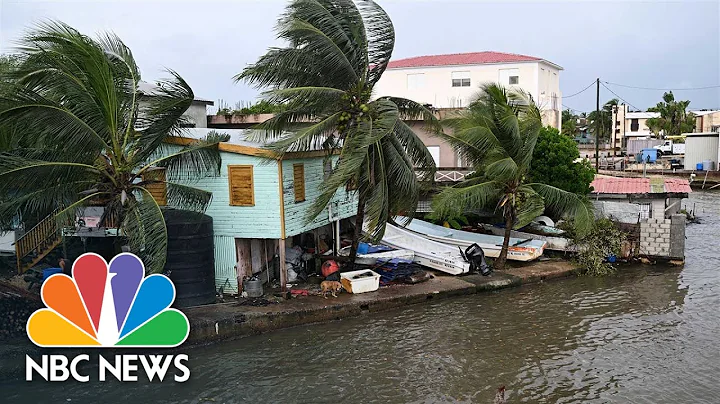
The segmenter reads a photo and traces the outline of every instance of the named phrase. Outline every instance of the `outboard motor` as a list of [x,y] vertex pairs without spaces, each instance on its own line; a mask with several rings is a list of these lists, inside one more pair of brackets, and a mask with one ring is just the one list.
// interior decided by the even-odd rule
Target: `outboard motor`
[[484,276],[488,276],[492,271],[490,267],[486,262],[484,252],[480,246],[476,242],[467,248],[463,253],[461,249],[461,252],[466,261],[470,263],[470,268],[471,272],[480,272]]

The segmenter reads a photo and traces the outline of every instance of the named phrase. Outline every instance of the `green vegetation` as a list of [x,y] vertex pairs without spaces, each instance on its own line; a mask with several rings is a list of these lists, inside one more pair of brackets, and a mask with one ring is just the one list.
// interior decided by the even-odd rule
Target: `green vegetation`
[[321,188],[321,194],[310,210],[308,220],[312,220],[323,211],[339,188],[358,190],[358,207],[351,254],[353,260],[364,221],[371,236],[377,239],[384,233],[386,222],[398,213],[414,212],[418,202],[419,186],[415,172],[416,168],[425,174],[425,179],[431,179],[435,169],[433,158],[423,143],[401,118],[420,118],[431,124],[437,124],[432,112],[423,106],[410,100],[392,97],[371,98],[373,88],[383,73],[391,57],[395,40],[393,24],[383,9],[373,1],[327,0],[306,1],[294,0],[286,8],[277,25],[278,37],[289,45],[282,48],[272,48],[255,63],[236,76],[235,80],[244,80],[262,88],[270,88],[262,96],[271,104],[284,104],[287,108],[259,126],[268,138],[291,131],[292,135],[274,143],[271,147],[281,154],[288,150],[341,149],[340,158]]
[[562,110],[562,134],[571,138],[574,138],[579,132],[577,125],[578,116],[573,113],[570,109]]
[[541,129],[534,149],[530,172],[533,181],[550,185],[569,192],[584,196],[591,192],[590,183],[594,180],[595,171],[591,164],[586,160],[577,163],[573,162],[580,157],[577,145],[573,140],[562,134],[556,129],[548,126]]
[[11,89],[0,94],[0,132],[11,129],[14,147],[0,154],[0,223],[7,223],[17,217],[33,217],[59,208],[58,219],[74,219],[76,209],[86,205],[104,206],[106,217],[117,223],[132,251],[142,258],[148,272],[161,272],[165,264],[167,245],[166,229],[161,209],[147,188],[164,186],[169,205],[203,212],[211,200],[211,193],[153,176],[152,172],[158,167],[166,169],[168,178],[181,172],[193,175],[219,174],[221,160],[217,145],[223,138],[215,133],[168,154],[163,152],[165,138],[179,134],[185,121],[182,115],[191,104],[194,97],[192,90],[180,76],[170,70],[171,78],[158,83],[159,92],[142,100],[138,88],[140,73],[131,52],[118,37],[109,33],[93,39],[62,23],[48,21],[24,36],[17,68],[10,71],[4,79],[10,83]]
[[458,112],[456,116],[444,120],[443,124],[452,130],[451,134],[440,133],[463,157],[475,167],[483,167],[484,175],[464,181],[457,186],[445,189],[433,200],[433,208],[437,216],[448,218],[456,217],[469,209],[489,208],[501,212],[505,222],[505,236],[501,253],[495,263],[496,268],[503,269],[506,261],[511,230],[525,225],[548,209],[549,213],[573,219],[579,234],[584,234],[591,227],[593,215],[591,207],[586,198],[553,186],[529,180],[534,152],[542,126],[540,112],[530,97],[524,92],[504,88],[496,84],[487,84],[481,87],[481,92],[466,110]]
[[574,243],[578,248],[577,259],[583,274],[594,276],[604,276],[612,273],[616,270],[615,266],[607,261],[607,257],[620,255],[622,243],[626,240],[626,234],[617,228],[611,220],[602,218],[595,221],[591,231],[582,237],[576,236]]
[[600,129],[601,131],[598,139],[610,140],[612,131],[613,107],[616,107],[619,103],[618,99],[614,98],[604,103],[600,111],[593,111],[588,114],[589,129],[594,135],[597,131],[597,121],[600,120]]
[[689,133],[695,130],[696,123],[695,114],[686,110],[690,103],[690,100],[680,101],[676,101],[672,91],[664,93],[662,102],[657,103],[655,107],[648,108],[649,112],[660,112],[660,117],[647,119],[646,123],[649,129],[657,135],[662,132],[664,136],[677,136],[685,133]]
[[222,100],[218,100],[218,108],[217,115],[247,115],[268,114],[272,114],[281,112],[286,108],[283,104],[272,103],[267,100],[261,100],[253,103],[251,102],[246,103],[241,101],[236,103],[234,108],[230,108],[229,105]]

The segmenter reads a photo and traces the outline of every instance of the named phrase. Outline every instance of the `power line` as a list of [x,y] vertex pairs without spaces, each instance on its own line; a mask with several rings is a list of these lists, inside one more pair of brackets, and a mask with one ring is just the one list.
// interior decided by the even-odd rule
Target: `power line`
[[667,91],[679,91],[700,90],[718,88],[720,88],[720,85],[707,86],[701,87],[677,88],[671,89],[673,88],[657,88],[643,87],[633,86],[615,83],[605,81],[602,83],[622,87],[644,90]]
[[562,95],[564,99],[573,97],[582,93],[587,90],[595,84],[596,84],[595,81],[592,81],[587,87],[580,91],[571,95],[567,96]]
[[617,97],[628,105],[639,111],[640,109],[636,107],[620,96],[611,89],[610,88],[606,86],[604,82],[601,82],[602,85],[609,91]]
[[576,109],[575,109],[566,105],[567,104],[562,104],[563,108],[564,106],[565,108],[575,112],[582,113],[587,111],[583,111]]

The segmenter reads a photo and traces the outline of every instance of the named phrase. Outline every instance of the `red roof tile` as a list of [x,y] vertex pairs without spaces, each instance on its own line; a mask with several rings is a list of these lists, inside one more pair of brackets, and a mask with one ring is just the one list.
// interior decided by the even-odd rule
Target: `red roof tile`
[[[628,178],[606,177],[598,177],[590,184],[594,189],[592,194],[638,194],[663,193],[654,191],[654,187],[651,187],[651,180],[648,178]],[[673,178],[664,178],[664,193],[688,193],[692,192],[688,181],[683,179]]]
[[460,65],[488,64],[491,63],[508,63],[517,62],[540,61],[544,59],[524,55],[487,51],[482,52],[466,53],[439,55],[433,55],[413,57],[404,59],[394,60],[388,64],[388,68],[399,68],[420,67],[437,66]]

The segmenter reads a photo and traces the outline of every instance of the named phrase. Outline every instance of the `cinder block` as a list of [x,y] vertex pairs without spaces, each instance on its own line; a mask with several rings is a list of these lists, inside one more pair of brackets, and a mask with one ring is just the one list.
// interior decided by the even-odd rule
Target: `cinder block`
[[669,230],[671,225],[668,223],[664,223],[659,225],[661,230]]

